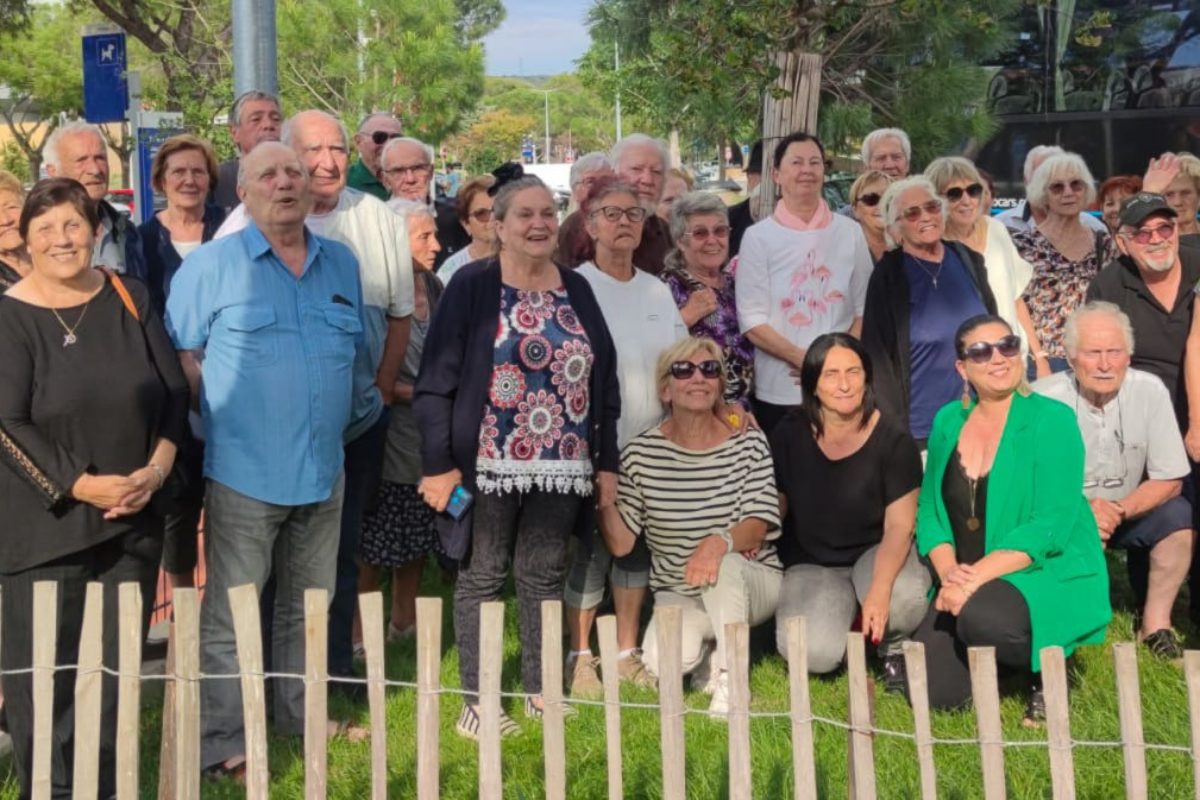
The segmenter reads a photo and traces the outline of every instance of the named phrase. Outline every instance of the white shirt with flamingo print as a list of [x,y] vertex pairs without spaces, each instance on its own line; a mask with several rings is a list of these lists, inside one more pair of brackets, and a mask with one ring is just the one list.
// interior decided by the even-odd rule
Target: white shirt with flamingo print
[[[743,332],[766,323],[794,345],[806,349],[822,333],[849,331],[856,317],[861,317],[873,264],[868,246],[858,222],[835,214],[830,224],[823,229],[802,231],[786,227],[772,216],[757,223],[746,230],[737,261],[737,307],[739,324]],[[756,348],[754,394],[759,400],[778,405],[800,404],[802,393],[789,364]]]

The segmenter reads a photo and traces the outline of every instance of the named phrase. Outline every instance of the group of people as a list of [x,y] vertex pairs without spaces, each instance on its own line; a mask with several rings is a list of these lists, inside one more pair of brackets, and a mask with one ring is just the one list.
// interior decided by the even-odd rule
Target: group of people
[[[563,599],[569,636],[566,685],[573,697],[600,693],[600,665],[590,645],[596,614],[608,594],[616,615],[620,679],[651,688],[659,677],[654,619],[642,630],[644,604],[682,609],[684,668],[718,717],[729,707],[725,625],[807,616],[811,673],[835,672],[856,624],[878,647],[885,686],[904,692],[903,640],[924,642],[934,705],[955,708],[971,696],[966,647],[994,645],[1000,665],[1030,677],[1029,717],[1040,716],[1039,650],[1101,642],[1111,616],[1105,546],[1126,549],[1141,641],[1164,658],[1181,654],[1170,611],[1190,568],[1194,528],[1190,478],[1200,440],[1200,327],[1191,310],[1200,274],[1200,159],[1164,154],[1141,176],[1114,176],[1099,189],[1080,156],[1041,146],[1028,155],[1025,204],[993,219],[989,180],[967,158],[942,157],[914,176],[909,138],[896,128],[868,135],[848,208],[832,209],[822,195],[827,157],[818,138],[799,132],[776,141],[769,161],[780,197],[765,217],[692,188],[659,140],[637,133],[572,165],[572,213],[561,223],[552,191],[511,164],[464,182],[453,199],[433,196],[433,151],[387,114],[368,114],[353,136],[335,116],[309,109],[284,117],[278,98],[255,90],[234,101],[229,122],[238,157],[219,164],[210,143],[185,133],[164,142],[151,173],[167,204],[139,228],[107,204],[108,153],[97,129],[79,122],[58,127],[45,146],[50,177],[30,190],[0,174],[0,481],[11,523],[0,558],[3,687],[21,784],[31,781],[32,584],[59,581],[59,662],[75,663],[86,582],[105,584],[105,662],[116,667],[116,585],[136,580],[149,610],[159,564],[177,587],[191,584],[202,514],[207,578],[201,613],[201,671],[212,676],[238,672],[232,615],[261,612],[273,672],[304,673],[304,590],[330,592],[329,674],[352,677],[362,648],[356,597],[390,579],[389,641],[413,635],[417,589],[431,554],[454,566],[454,628],[464,700],[456,731],[478,734],[479,607],[516,583],[525,717],[542,717],[541,601]],[[202,683],[202,763],[212,775],[241,775],[246,761],[239,683],[215,679]],[[303,731],[303,682],[279,679],[271,703],[277,733]],[[116,680],[105,678],[101,791],[114,782]],[[55,791],[70,787],[70,713],[56,714]],[[255,585],[260,607],[231,609],[228,588]],[[56,706],[71,705],[71,673],[55,674]],[[365,736],[351,721],[331,721],[329,735]],[[760,145],[749,162],[752,183],[764,165]],[[520,730],[505,712],[502,733]],[[1099,198],[1103,221],[1086,211]]]

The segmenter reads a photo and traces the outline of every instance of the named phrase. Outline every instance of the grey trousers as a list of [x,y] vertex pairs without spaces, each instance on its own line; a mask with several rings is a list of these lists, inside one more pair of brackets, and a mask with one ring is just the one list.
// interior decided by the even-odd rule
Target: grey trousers
[[[339,476],[329,500],[301,506],[279,506],[253,499],[211,479],[207,484],[205,548],[207,582],[201,610],[201,670],[208,675],[239,673],[232,613],[259,615],[258,604],[232,610],[227,589],[253,583],[260,594],[274,566],[276,588],[271,647],[273,669],[280,672],[301,675],[305,672],[304,591],[313,587],[334,592],[344,481]],[[201,682],[202,736],[201,764],[208,768],[245,752],[240,680],[216,679]],[[288,736],[303,733],[303,683],[299,680],[277,680],[273,691],[275,731]]]
[[[782,621],[794,616],[807,617],[808,667],[810,673],[825,674],[838,669],[844,659],[847,635],[861,604],[871,586],[878,545],[865,552],[852,567],[827,567],[811,564],[794,565],[785,571],[777,616],[777,650],[786,657],[786,629]],[[897,576],[893,585],[888,617],[880,650],[887,655],[899,653],[902,643],[921,623],[928,605],[927,597],[931,582],[929,571],[911,547],[908,557]]]

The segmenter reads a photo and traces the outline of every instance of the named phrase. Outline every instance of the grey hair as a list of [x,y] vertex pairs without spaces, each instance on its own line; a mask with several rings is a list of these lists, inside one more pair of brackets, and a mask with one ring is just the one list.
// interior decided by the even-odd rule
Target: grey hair
[[669,269],[681,269],[685,267],[683,256],[678,243],[687,232],[688,221],[694,216],[705,215],[719,215],[728,225],[728,211],[726,205],[717,195],[702,191],[692,191],[682,195],[672,204],[669,222],[671,238],[675,243],[664,259],[664,266]]
[[882,128],[871,131],[864,139],[861,150],[861,155],[864,165],[869,165],[872,151],[875,145],[885,139],[893,138],[899,141],[906,159],[911,161],[911,141],[906,132],[898,128]]
[[1029,150],[1025,158],[1023,165],[1023,175],[1025,183],[1028,184],[1032,179],[1037,166],[1042,162],[1051,156],[1064,154],[1066,152],[1063,148],[1056,145],[1038,145]]
[[626,151],[632,148],[647,147],[655,149],[660,154],[664,176],[670,165],[669,149],[663,140],[640,133],[633,133],[619,140],[610,151],[609,158],[614,169],[619,169],[619,165]]
[[370,121],[376,118],[385,118],[400,123],[393,113],[381,111],[377,111],[369,113],[362,117],[356,130],[356,135],[361,134]]
[[230,109],[229,120],[229,125],[240,125],[241,121],[240,117],[243,107],[247,102],[263,100],[267,100],[273,102],[278,110],[282,110],[280,99],[276,95],[256,89],[251,89],[239,95],[233,102]]
[[350,136],[344,123],[337,117],[327,112],[317,109],[310,109],[297,112],[285,120],[281,129],[280,142],[293,147],[297,129],[303,118],[312,117],[323,118],[336,124],[341,134],[343,146],[349,150]]
[[938,157],[926,167],[924,174],[934,185],[940,194],[944,193],[949,184],[958,180],[963,180],[983,185],[983,180],[974,164],[969,160],[960,156]]
[[1083,158],[1076,153],[1064,152],[1046,158],[1035,171],[1026,188],[1026,197],[1029,204],[1036,208],[1043,209],[1047,208],[1047,199],[1050,183],[1057,177],[1079,178],[1086,184],[1083,206],[1090,206],[1096,198],[1095,180]]
[[1069,356],[1073,358],[1078,354],[1079,327],[1080,321],[1087,316],[1106,316],[1115,321],[1120,329],[1127,344],[1128,354],[1132,356],[1134,352],[1135,337],[1130,318],[1121,308],[1112,302],[1104,301],[1091,301],[1078,307],[1070,314],[1065,323],[1063,334],[1064,348]]
[[53,165],[57,170],[62,167],[58,151],[58,145],[64,137],[79,135],[89,133],[97,137],[101,143],[105,143],[105,139],[97,126],[82,120],[74,120],[55,129],[48,137],[43,148],[43,159],[47,165]]
[[596,150],[581,157],[572,164],[569,175],[569,182],[572,189],[582,180],[585,174],[604,170],[613,172],[613,165],[606,153]]
[[393,198],[386,201],[386,205],[405,221],[406,224],[414,217],[424,216],[436,220],[436,216],[432,207],[426,204],[403,198]]
[[395,147],[399,145],[406,145],[419,147],[424,153],[428,162],[433,165],[434,159],[434,151],[432,146],[417,139],[410,137],[397,137],[389,140],[380,152],[379,159],[381,166],[385,161],[388,153]]
[[882,213],[886,228],[889,230],[898,223],[901,210],[899,206],[899,199],[905,192],[915,189],[921,189],[928,193],[930,197],[938,201],[942,209],[943,222],[947,213],[947,201],[939,194],[931,181],[923,175],[916,175],[896,181],[889,185],[882,197]]
[[506,216],[516,194],[527,189],[540,189],[553,199],[553,194],[544,182],[539,178],[533,175],[525,175],[524,177],[505,183],[498,191],[494,198],[493,205],[493,218],[501,222]]

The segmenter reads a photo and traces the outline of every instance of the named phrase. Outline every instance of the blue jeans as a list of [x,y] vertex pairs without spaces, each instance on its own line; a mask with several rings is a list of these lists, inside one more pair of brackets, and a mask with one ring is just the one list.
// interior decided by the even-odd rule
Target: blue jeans
[[[252,583],[261,594],[265,581],[274,573],[275,591],[272,619],[271,650],[273,668],[288,674],[305,673],[304,591],[313,587],[333,592],[344,481],[339,477],[328,500],[300,506],[281,506],[259,501],[212,480],[207,483],[205,548],[207,583],[201,610],[201,670],[208,675],[239,673],[231,606],[227,595],[230,588]],[[201,682],[202,738],[201,764],[208,768],[245,752],[240,680],[216,679]],[[277,733],[296,736],[303,732],[304,688],[301,680],[278,680],[274,689],[274,717]],[[258,608],[238,609],[239,613],[258,613]]]

